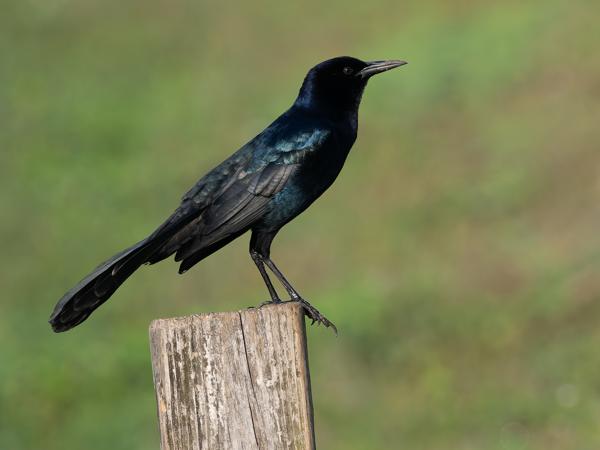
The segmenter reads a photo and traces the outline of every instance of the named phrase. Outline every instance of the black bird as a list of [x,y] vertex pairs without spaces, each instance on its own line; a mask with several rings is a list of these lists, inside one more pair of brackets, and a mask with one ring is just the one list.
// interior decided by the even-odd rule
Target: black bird
[[181,261],[179,273],[184,273],[197,263],[251,229],[250,255],[264,280],[273,302],[281,302],[264,266],[269,268],[283,285],[293,301],[301,302],[310,319],[336,328],[296,291],[270,258],[270,246],[279,230],[313,203],[336,179],[357,136],[358,110],[364,88],[371,76],[407,64],[397,60],[364,62],[353,57],[337,57],[318,64],[309,71],[293,105],[262,132],[202,178],[183,197],[180,205],[169,218],[145,239],[122,251],[100,265],[61,298],[55,307],[49,321],[55,332],[66,331],[81,323],[98,307],[107,300],[126,279],[143,264],[154,264],[175,254],[175,261]]

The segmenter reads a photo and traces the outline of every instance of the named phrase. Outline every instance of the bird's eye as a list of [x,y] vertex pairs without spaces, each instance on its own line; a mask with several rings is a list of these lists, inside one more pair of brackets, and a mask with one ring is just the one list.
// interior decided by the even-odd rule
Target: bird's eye
[[353,69],[352,68],[347,66],[343,68],[343,74],[346,75],[351,75],[353,73]]

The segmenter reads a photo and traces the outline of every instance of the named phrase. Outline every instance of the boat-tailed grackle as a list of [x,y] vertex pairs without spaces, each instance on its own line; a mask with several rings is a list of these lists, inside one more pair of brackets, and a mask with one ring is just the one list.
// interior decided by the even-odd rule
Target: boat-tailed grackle
[[267,273],[267,267],[282,284],[293,301],[301,302],[308,316],[313,320],[335,329],[334,325],[302,298],[270,258],[271,243],[281,228],[312,204],[336,179],[357,136],[358,110],[364,89],[371,76],[407,64],[398,60],[364,62],[353,57],[338,57],[320,63],[309,71],[292,106],[263,131],[199,180],[183,197],[180,205],[169,218],[148,237],[117,254],[99,266],[62,297],[55,307],[49,321],[54,331],[59,332],[69,330],[84,321],[93,311],[107,300],[127,278],[143,264],[154,264],[175,254],[175,261],[181,262],[179,272],[184,273],[197,263],[246,232],[251,231],[250,254],[266,285],[273,303],[281,301]]

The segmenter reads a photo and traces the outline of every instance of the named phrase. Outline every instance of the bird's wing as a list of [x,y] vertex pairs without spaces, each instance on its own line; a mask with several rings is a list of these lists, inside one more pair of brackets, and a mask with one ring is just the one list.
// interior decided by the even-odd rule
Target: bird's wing
[[[180,206],[174,212],[153,234],[159,234],[166,228],[171,228],[173,224],[180,223],[183,218],[199,218],[206,209],[235,181],[239,173],[247,167],[252,158],[252,148],[247,144],[205,175],[182,197]],[[193,219],[187,226],[194,224]]]
[[289,178],[297,168],[299,164],[280,164],[270,163],[259,171],[241,177],[228,188],[207,210],[203,215],[203,227],[202,234],[205,236],[229,234],[249,225],[262,215],[269,200],[284,187]]
[[205,209],[195,225],[193,239],[189,239],[177,248],[176,261],[184,260],[180,271],[186,270],[198,261],[192,256],[208,247],[245,231],[265,213],[272,197],[282,190],[306,156],[317,149],[329,133],[317,129],[310,133],[301,133],[273,142],[264,142],[260,136],[248,145],[253,145],[252,158],[236,170],[235,175],[230,177],[221,191],[211,199],[211,203]]

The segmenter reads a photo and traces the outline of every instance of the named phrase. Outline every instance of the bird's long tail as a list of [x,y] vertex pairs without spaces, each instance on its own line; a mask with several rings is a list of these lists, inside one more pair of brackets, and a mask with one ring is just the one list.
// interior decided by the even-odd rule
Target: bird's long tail
[[110,298],[120,285],[142,265],[156,260],[156,254],[160,254],[162,259],[168,257],[170,253],[161,253],[161,249],[177,231],[189,224],[200,212],[191,209],[186,211],[179,209],[147,238],[113,256],[99,266],[64,295],[57,303],[50,317],[49,322],[56,333],[66,331],[82,323],[93,311]]
[[108,299],[125,280],[146,261],[153,252],[164,243],[161,239],[148,238],[122,251],[100,265],[63,296],[56,305],[49,321],[55,333],[69,330],[82,322],[97,308]]

